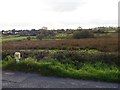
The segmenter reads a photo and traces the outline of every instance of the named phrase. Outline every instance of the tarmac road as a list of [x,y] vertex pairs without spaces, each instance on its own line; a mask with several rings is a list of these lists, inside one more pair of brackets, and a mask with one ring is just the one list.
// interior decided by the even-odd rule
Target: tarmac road
[[51,77],[42,76],[38,74],[27,73],[19,72],[6,71],[2,71],[2,87],[5,88],[118,88],[120,85],[120,84],[115,83],[101,82],[93,81],[83,80],[79,80],[67,78],[63,78]]

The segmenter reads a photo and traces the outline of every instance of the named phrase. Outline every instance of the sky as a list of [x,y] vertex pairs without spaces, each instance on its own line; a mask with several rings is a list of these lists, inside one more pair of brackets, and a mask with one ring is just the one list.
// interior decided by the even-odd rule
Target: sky
[[120,0],[0,0],[0,30],[17,29],[39,29],[44,26],[47,27],[49,28],[47,29],[63,29],[61,28],[68,29],[73,28],[75,29],[79,27],[79,26],[83,28],[90,28],[104,26],[118,26],[118,1]]

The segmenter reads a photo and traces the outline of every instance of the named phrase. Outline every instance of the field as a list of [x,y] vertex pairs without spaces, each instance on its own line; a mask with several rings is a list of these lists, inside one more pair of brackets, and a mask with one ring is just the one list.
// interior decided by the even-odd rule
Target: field
[[[60,77],[68,77],[70,78],[81,79],[98,80],[112,82],[119,82],[120,70],[119,72],[120,67],[119,65],[120,63],[118,53],[118,39],[115,34],[114,32],[114,36],[113,34],[104,35],[100,35],[94,38],[89,38],[75,39],[71,38],[72,35],[63,34],[59,34],[54,37],[50,38],[45,38],[41,40],[35,39],[36,38],[31,36],[32,38],[31,40],[27,40],[26,37],[17,37],[3,38],[2,41],[2,47],[3,69],[19,71],[31,72],[35,72],[39,73],[43,75],[53,76]],[[14,57],[14,53],[18,50],[21,54],[21,59],[19,63],[16,63]]]
[[26,39],[26,36],[20,36],[18,37],[4,37],[2,38],[2,42],[13,41]]
[[80,40],[75,39],[61,40],[46,40],[38,41],[40,40],[34,41],[31,40],[31,41],[24,40],[24,41],[7,42],[3,42],[2,45],[3,45],[2,49],[5,50],[20,50],[35,49],[48,49],[46,50],[53,49],[57,49],[61,50],[61,49],[65,50],[63,49],[67,50],[71,49],[75,50],[80,49],[96,49],[100,51],[109,52],[114,52],[118,51],[118,38],[101,38],[93,39],[95,38],[91,39],[93,38],[89,39],[78,39]]

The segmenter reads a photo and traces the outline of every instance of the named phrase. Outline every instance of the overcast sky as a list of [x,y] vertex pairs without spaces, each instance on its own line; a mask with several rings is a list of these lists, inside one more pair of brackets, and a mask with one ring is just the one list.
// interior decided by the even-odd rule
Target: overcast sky
[[0,29],[33,29],[31,28],[39,29],[43,26],[49,27],[47,28],[49,29],[53,29],[62,28],[66,29],[67,28],[76,28],[80,26],[83,28],[90,28],[100,26],[118,26],[118,1],[120,0],[0,0]]

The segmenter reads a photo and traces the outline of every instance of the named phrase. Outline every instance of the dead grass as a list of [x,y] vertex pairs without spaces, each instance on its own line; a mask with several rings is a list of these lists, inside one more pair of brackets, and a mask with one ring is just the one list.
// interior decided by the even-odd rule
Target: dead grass
[[44,40],[38,41],[40,40],[34,41],[26,41],[28,40],[21,41],[5,42],[2,43],[2,50],[17,50],[26,49],[24,50],[31,49],[80,49],[78,48],[85,49],[95,49],[106,52],[114,52],[118,51],[118,38],[91,38],[89,39],[74,39],[58,40],[54,40],[44,41],[46,40],[42,41]]

